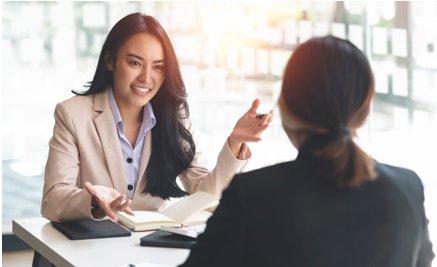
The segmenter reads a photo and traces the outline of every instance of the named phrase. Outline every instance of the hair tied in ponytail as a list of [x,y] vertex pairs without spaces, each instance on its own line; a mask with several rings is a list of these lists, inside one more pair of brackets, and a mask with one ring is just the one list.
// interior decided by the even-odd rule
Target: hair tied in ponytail
[[299,149],[299,154],[313,156],[315,176],[333,183],[340,187],[344,186],[357,187],[367,181],[375,179],[374,162],[353,140],[356,135],[356,130],[364,124],[370,111],[371,101],[374,94],[374,83],[372,71],[366,55],[350,42],[331,36],[313,38],[300,45],[293,53],[287,65],[282,83],[281,98],[278,103],[285,108],[281,108],[281,116],[292,114],[291,118],[297,117],[301,123],[312,127],[299,127],[283,119],[284,130],[288,127],[293,138],[304,129],[308,129],[306,139]]

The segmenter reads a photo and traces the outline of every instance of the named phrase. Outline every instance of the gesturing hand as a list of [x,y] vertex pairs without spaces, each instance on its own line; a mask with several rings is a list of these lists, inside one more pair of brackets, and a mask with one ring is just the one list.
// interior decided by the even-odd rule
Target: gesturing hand
[[243,142],[258,142],[262,140],[260,136],[270,125],[273,119],[273,109],[261,119],[257,118],[256,115],[257,110],[260,104],[260,99],[255,99],[253,103],[251,108],[238,120],[228,140],[229,146],[231,150],[234,155],[238,155],[239,151]]
[[129,199],[125,200],[126,196],[122,195],[117,191],[115,189],[104,186],[98,185],[93,185],[89,182],[85,182],[85,187],[89,193],[93,196],[93,201],[95,200],[99,208],[94,215],[95,217],[100,218],[106,215],[112,219],[116,221],[117,219],[116,215],[115,215],[114,211],[124,211],[130,215],[135,216],[133,212],[129,207],[132,201]]

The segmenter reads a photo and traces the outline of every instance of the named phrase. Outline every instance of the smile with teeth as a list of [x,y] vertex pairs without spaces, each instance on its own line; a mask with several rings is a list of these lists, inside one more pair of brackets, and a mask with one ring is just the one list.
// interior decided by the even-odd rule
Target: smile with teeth
[[139,92],[144,93],[149,92],[150,90],[150,89],[138,87],[130,86],[131,88]]

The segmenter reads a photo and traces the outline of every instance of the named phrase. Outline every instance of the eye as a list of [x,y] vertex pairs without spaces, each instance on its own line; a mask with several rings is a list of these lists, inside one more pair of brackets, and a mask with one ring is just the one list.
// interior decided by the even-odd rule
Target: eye
[[153,67],[156,69],[161,70],[165,69],[164,68],[164,66],[162,65],[157,65]]
[[136,61],[131,61],[128,63],[134,66],[140,66],[140,64]]

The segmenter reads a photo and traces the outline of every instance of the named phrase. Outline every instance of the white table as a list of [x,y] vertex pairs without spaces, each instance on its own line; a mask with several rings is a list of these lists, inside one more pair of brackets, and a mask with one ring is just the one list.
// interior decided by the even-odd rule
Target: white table
[[19,237],[53,264],[59,267],[68,266],[121,266],[129,264],[138,264],[147,262],[172,266],[176,266],[184,262],[189,254],[190,250],[186,249],[165,248],[145,247],[140,245],[140,238],[153,232],[132,232],[131,237],[123,237],[83,240],[70,240],[54,228],[46,218],[36,218],[34,219],[25,219],[13,220],[13,233]]

